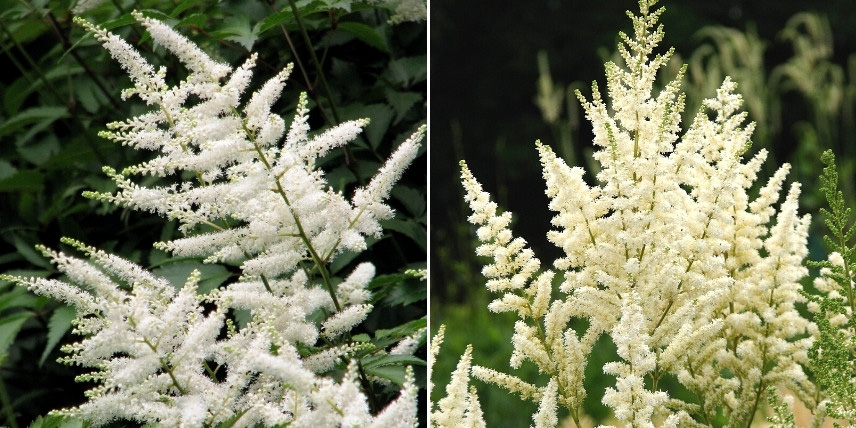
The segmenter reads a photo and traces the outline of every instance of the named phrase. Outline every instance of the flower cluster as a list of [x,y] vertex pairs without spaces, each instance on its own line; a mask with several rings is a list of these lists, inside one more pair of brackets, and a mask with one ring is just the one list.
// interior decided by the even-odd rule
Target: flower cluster
[[[157,153],[152,159],[119,172],[105,166],[104,170],[118,185],[117,193],[86,192],[85,196],[132,209],[151,211],[177,221],[186,236],[156,246],[177,256],[205,257],[207,262],[227,262],[240,266],[239,280],[201,296],[197,291],[199,274],[194,272],[183,286],[175,286],[132,263],[69,239],[63,241],[88,255],[90,262],[41,248],[68,280],[5,277],[27,286],[36,293],[63,300],[77,308],[76,332],[85,339],[64,349],[71,354],[63,361],[96,370],[78,378],[99,384],[88,392],[89,402],[62,412],[78,416],[98,425],[122,419],[168,426],[275,426],[414,426],[417,420],[416,387],[412,371],[408,368],[399,395],[385,409],[375,410],[366,390],[375,379],[367,375],[357,355],[376,357],[413,354],[425,331],[389,344],[390,349],[352,340],[350,332],[373,310],[368,285],[376,273],[373,264],[362,263],[336,285],[327,266],[342,251],[360,252],[366,248],[365,237],[381,235],[381,220],[392,218],[394,212],[384,201],[404,170],[416,156],[426,128],[422,127],[399,146],[368,184],[356,190],[351,198],[330,188],[316,162],[318,158],[356,138],[368,120],[348,121],[319,133],[309,134],[307,96],[301,95],[291,126],[271,111],[291,70],[290,64],[242,103],[242,96],[250,84],[255,54],[237,69],[216,61],[166,24],[133,12],[155,42],[178,57],[189,71],[185,79],[173,86],[166,83],[166,69],[156,69],[129,44],[117,36],[82,19],[75,20],[93,34],[131,77],[133,87],[122,92],[123,99],[135,94],[153,109],[137,117],[109,124],[102,136],[121,144]],[[184,173],[193,180],[162,186],[143,187],[131,179],[138,174],[162,177]],[[234,312],[249,311],[252,319],[236,322]],[[338,366],[344,373],[338,381],[327,375]]]
[[[784,164],[753,199],[748,195],[767,154],[763,149],[745,161],[754,124],[745,125],[746,114],[739,111],[742,101],[734,82],[727,78],[684,131],[680,125],[685,98],[679,89],[682,72],[662,89],[655,88],[658,70],[665,66],[673,52],[654,53],[664,34],[657,21],[664,9],[652,10],[655,1],[641,0],[639,16],[631,14],[634,35],[620,34],[619,52],[624,64],[606,63],[607,102],[595,82],[590,100],[576,92],[593,127],[598,185],[587,185],[582,167],[571,168],[548,147],[537,142],[555,227],[546,237],[565,253],[546,271],[523,239],[512,236],[510,213],[497,214],[497,207],[462,162],[462,180],[481,244],[475,253],[493,259],[484,269],[488,290],[498,295],[489,306],[490,311],[517,313],[510,366],[515,369],[528,360],[551,379],[541,387],[518,377],[474,365],[471,375],[541,404],[534,418],[535,426],[556,426],[557,407],[565,407],[578,427],[585,395],[583,370],[598,338],[607,334],[617,347],[618,360],[604,364],[603,372],[616,377],[615,387],[607,387],[603,400],[621,426],[686,426],[707,425],[723,415],[734,426],[749,426],[768,387],[787,388],[811,406],[816,390],[803,371],[815,326],[798,312],[794,304],[805,301],[799,281],[809,273],[802,263],[807,254],[808,215],[798,215],[799,183],[792,184],[783,203],[776,207],[789,167]],[[677,379],[693,396],[691,402],[680,401],[659,383],[665,378]],[[554,297],[554,271],[564,276],[558,285],[559,297]]]

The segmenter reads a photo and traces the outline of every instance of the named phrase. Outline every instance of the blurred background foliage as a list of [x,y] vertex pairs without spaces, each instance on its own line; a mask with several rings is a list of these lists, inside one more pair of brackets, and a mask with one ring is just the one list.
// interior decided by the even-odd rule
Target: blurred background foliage
[[[462,158],[502,208],[515,214],[514,232],[526,239],[546,267],[561,251],[545,240],[551,216],[534,142],[537,138],[550,146],[570,164],[585,167],[593,184],[591,130],[572,91],[579,89],[588,97],[592,80],[603,84],[603,62],[616,59],[617,32],[631,30],[624,10],[636,10],[636,2],[575,2],[552,0],[505,4],[501,9],[489,3],[434,0],[431,6],[431,116],[431,329],[448,324],[442,350],[434,368],[433,398],[444,396],[444,386],[467,344],[473,343],[473,363],[508,372],[513,319],[487,312],[486,306],[492,297],[483,289],[482,264],[473,254],[476,243],[459,181],[458,161]],[[662,52],[673,45],[677,52],[661,77],[662,84],[672,79],[684,62],[689,65],[682,87],[687,94],[686,119],[695,114],[704,98],[711,97],[727,74],[736,81],[751,121],[756,122],[752,152],[765,148],[770,154],[758,182],[762,183],[783,162],[794,166],[788,180],[802,182],[801,211],[813,215],[810,259],[826,258],[821,236],[827,232],[818,211],[825,203],[819,190],[820,154],[827,148],[836,152],[844,199],[852,204],[856,195],[856,9],[851,1],[836,0],[817,2],[754,0],[684,0],[660,2],[667,9],[661,20],[665,30]],[[537,406],[475,379],[488,426],[528,426]],[[614,344],[604,339],[592,356],[587,368],[587,410],[593,427],[609,414],[599,400],[611,380],[601,373],[603,362],[614,358]],[[528,380],[537,376],[534,366],[524,364],[521,375]]]
[[[176,59],[155,45],[129,15],[134,9],[171,24],[214,57],[239,66],[252,51],[259,54],[253,85],[259,85],[290,62],[296,65],[276,109],[289,123],[300,91],[309,92],[311,126],[315,131],[358,116],[372,119],[360,140],[327,156],[321,163],[333,187],[348,193],[371,177],[395,147],[427,119],[427,24],[423,21],[391,24],[395,4],[341,0],[175,0],[0,0],[0,196],[0,271],[31,276],[52,276],[57,271],[33,249],[37,243],[60,249],[59,237],[68,236],[128,258],[181,285],[194,267],[203,273],[203,289],[212,289],[238,277],[231,266],[203,265],[199,259],[174,259],[152,248],[152,243],[177,236],[176,225],[152,214],[128,211],[80,197],[82,190],[112,191],[116,186],[100,171],[103,164],[118,168],[145,160],[149,154],[116,146],[96,135],[106,124],[147,110],[140,100],[121,101],[119,92],[131,84],[127,76],[92,37],[71,22],[74,13],[115,32],[137,47],[155,66],[167,66],[172,84],[186,73]],[[50,410],[84,402],[83,390],[92,386],[73,382],[79,371],[56,363],[60,346],[75,339],[69,332],[74,310],[6,283],[0,283],[0,426],[24,426]],[[426,268],[427,244],[427,160],[420,156],[393,191],[391,202],[398,215],[384,224],[388,232],[380,239],[371,241],[367,253],[340,256],[330,268],[344,277],[357,263],[370,259],[377,265],[378,279],[373,285],[376,308],[359,332],[375,337],[408,334],[426,325],[426,284],[399,274],[408,268]],[[418,381],[424,386],[424,367],[415,367]],[[388,376],[397,377],[395,369],[385,369]],[[156,181],[145,177],[147,186]]]

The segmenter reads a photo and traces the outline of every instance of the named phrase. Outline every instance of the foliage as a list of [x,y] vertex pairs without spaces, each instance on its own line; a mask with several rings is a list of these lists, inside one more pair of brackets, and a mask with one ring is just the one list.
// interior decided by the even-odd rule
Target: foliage
[[824,239],[830,252],[828,259],[811,264],[821,268],[821,276],[815,280],[815,286],[822,294],[818,296],[808,296],[812,303],[809,308],[814,312],[818,331],[817,338],[809,351],[810,365],[827,397],[825,408],[829,416],[846,421],[851,426],[856,425],[856,314],[856,293],[854,289],[856,250],[853,245],[853,237],[856,230],[852,223],[851,209],[846,207],[842,192],[838,188],[838,176],[833,152],[827,149],[820,158],[826,166],[820,178],[822,191],[829,205],[829,210],[821,210],[830,233]]
[[[6,2],[1,9],[3,63],[18,72],[4,75],[1,137],[6,141],[0,154],[0,185],[4,247],[0,248],[0,268],[10,274],[54,278],[58,271],[34,250],[36,242],[60,247],[60,236],[69,236],[151,268],[154,273],[180,285],[195,268],[201,273],[199,291],[213,290],[236,280],[238,272],[233,264],[202,264],[202,257],[171,257],[151,244],[176,238],[178,223],[80,198],[81,191],[114,192],[117,186],[100,171],[103,165],[119,167],[151,159],[147,154],[118,148],[97,135],[107,123],[142,112],[142,106],[120,102],[119,91],[128,81],[100,47],[73,24],[65,2]],[[82,2],[71,5],[88,18],[134,41],[152,63],[175,71],[177,62],[151,43],[149,36],[132,26],[132,8],[162,20],[189,36],[222,62],[243,62],[251,50],[259,53],[258,73],[272,75],[288,62],[296,63],[294,75],[277,112],[288,118],[299,89],[308,92],[309,121],[315,128],[367,116],[372,122],[357,140],[317,161],[333,187],[348,194],[366,183],[397,143],[425,119],[425,23],[388,23],[395,5],[369,5],[357,2],[185,2],[173,4],[147,1],[93,4],[86,12]],[[4,423],[14,427],[50,410],[82,403],[82,387],[72,383],[76,372],[55,363],[60,344],[71,342],[71,309],[26,292],[5,282],[0,297],[6,357],[2,365]],[[426,213],[424,161],[419,159],[391,194],[398,216],[383,223],[387,231],[380,240],[370,239],[368,252],[341,254],[330,266],[336,279],[366,260],[375,260],[378,274],[370,286],[375,307],[356,337],[384,347],[424,326],[425,287],[403,271],[424,266]],[[403,362],[370,361],[366,364],[375,374],[403,381]],[[148,179],[146,185],[169,184],[169,179]]]

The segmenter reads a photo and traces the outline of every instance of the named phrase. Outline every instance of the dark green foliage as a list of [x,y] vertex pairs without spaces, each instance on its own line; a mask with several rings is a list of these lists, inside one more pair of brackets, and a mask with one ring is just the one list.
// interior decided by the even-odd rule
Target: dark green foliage
[[[194,268],[202,272],[201,293],[228,283],[236,278],[233,266],[203,264],[200,259],[172,259],[151,244],[179,236],[174,224],[154,215],[125,210],[80,197],[82,191],[111,192],[116,186],[101,170],[104,165],[119,169],[145,160],[150,154],[116,146],[96,135],[109,123],[147,110],[139,99],[120,100],[120,91],[129,85],[129,78],[92,37],[71,22],[76,1],[0,0],[0,64],[4,71],[0,80],[0,272],[28,276],[56,276],[56,270],[33,249],[36,244],[67,250],[60,240],[64,235],[137,262],[180,285]],[[171,84],[183,77],[183,67],[153,43],[129,14],[134,10],[167,22],[214,57],[237,66],[253,51],[259,54],[253,89],[290,62],[296,65],[275,112],[290,121],[300,90],[309,93],[311,126],[316,131],[352,118],[369,117],[372,121],[359,140],[319,161],[332,187],[348,194],[369,179],[399,143],[426,121],[427,37],[425,23],[388,24],[390,10],[353,1],[281,0],[188,0],[172,2],[157,0],[109,0],[80,16],[129,40],[153,65],[167,67]],[[418,358],[380,358],[371,353],[426,326],[426,283],[404,273],[407,269],[426,268],[426,158],[421,155],[394,189],[391,204],[398,211],[382,238],[369,241],[369,250],[360,254],[342,254],[332,262],[331,271],[341,280],[361,261],[371,260],[377,267],[379,282],[373,289],[374,312],[355,335],[366,335],[365,364],[372,373],[393,381],[388,390],[377,392],[381,401],[395,398],[406,366],[413,365],[417,380],[424,386],[424,351],[417,352]],[[76,371],[56,363],[61,344],[77,340],[70,332],[74,311],[4,282],[0,285],[0,426],[66,427],[81,423],[43,416],[50,410],[82,403],[85,385],[74,384]]]

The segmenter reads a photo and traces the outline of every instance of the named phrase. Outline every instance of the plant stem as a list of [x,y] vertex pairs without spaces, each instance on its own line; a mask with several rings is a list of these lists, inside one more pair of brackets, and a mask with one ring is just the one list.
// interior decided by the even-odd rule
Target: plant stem
[[315,53],[307,31],[304,25],[299,11],[294,0],[289,0],[292,11],[310,55],[313,65],[316,69],[317,74],[323,89],[328,100],[331,111],[336,124],[340,123],[340,118],[336,109],[335,102],[326,80],[320,63]]

